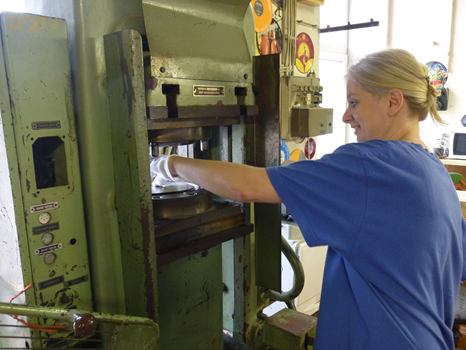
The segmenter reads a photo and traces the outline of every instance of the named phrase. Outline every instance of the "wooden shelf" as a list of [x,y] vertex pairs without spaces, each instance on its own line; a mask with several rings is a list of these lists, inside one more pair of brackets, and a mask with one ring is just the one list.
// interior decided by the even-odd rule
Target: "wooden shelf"
[[319,6],[324,5],[324,0],[296,0],[299,2],[316,7]]
[[449,158],[445,159],[441,159],[441,162],[445,164],[446,165],[465,166],[466,166],[466,160],[452,159],[448,159]]

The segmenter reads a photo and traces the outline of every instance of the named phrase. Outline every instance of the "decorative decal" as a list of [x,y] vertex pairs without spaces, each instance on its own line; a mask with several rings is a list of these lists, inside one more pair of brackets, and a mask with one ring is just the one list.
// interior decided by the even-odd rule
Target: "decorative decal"
[[252,0],[251,3],[254,15],[255,31],[260,33],[265,31],[270,25],[272,20],[272,4],[271,0]]
[[271,24],[265,31],[260,33],[256,32],[256,36],[257,48],[260,55],[276,54],[281,52],[282,41],[282,37],[281,30],[278,23],[273,19]]
[[313,43],[310,37],[307,33],[302,32],[297,36],[296,45],[296,66],[298,70],[302,73],[307,73],[311,68],[313,64],[314,60],[314,48]]

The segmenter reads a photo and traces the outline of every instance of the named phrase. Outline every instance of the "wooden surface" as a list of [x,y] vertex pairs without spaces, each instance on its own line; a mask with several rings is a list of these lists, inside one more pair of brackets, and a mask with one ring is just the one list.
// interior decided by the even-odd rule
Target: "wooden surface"
[[442,164],[443,162],[445,166],[448,171],[449,172],[453,172],[461,174],[466,178],[466,161],[464,160],[463,160],[462,160],[442,159]]
[[313,6],[319,6],[324,5],[324,0],[296,0],[299,2]]

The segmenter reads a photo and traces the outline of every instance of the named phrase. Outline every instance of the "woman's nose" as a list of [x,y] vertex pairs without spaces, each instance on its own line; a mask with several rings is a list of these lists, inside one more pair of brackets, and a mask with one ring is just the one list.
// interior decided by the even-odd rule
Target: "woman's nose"
[[348,123],[353,119],[352,116],[351,111],[350,113],[350,108],[348,107],[344,113],[342,119],[342,120],[344,123]]

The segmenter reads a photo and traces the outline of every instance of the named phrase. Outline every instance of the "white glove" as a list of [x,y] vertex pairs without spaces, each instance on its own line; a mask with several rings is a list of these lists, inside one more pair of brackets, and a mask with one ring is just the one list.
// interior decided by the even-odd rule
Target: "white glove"
[[161,186],[167,183],[172,182],[183,182],[186,180],[180,177],[172,175],[169,170],[168,163],[170,155],[162,155],[164,156],[152,157],[151,158],[150,168],[152,183],[157,186]]

